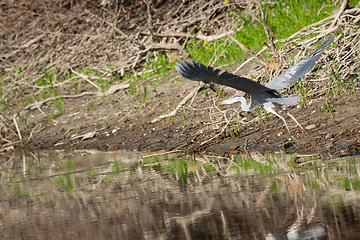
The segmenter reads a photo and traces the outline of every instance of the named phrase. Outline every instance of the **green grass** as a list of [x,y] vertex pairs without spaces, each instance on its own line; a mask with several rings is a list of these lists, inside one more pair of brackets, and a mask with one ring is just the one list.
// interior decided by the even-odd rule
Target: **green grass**
[[[78,72],[87,76],[92,81],[100,87],[100,91],[104,93],[110,84],[114,82],[126,82],[130,84],[128,91],[131,95],[134,102],[142,108],[149,100],[149,96],[152,92],[156,93],[159,85],[170,78],[170,71],[174,71],[175,62],[170,62],[166,52],[159,52],[157,57],[150,58],[148,62],[143,65],[141,70],[137,72],[127,72],[124,76],[116,75],[109,77],[99,71],[94,69],[89,65],[84,66],[82,70]],[[317,14],[321,7],[333,4],[332,0],[319,1],[315,0],[278,0],[273,4],[264,3],[262,7],[264,11],[269,10],[268,25],[275,31],[274,40],[288,37],[300,29],[331,15],[333,10],[339,8],[339,2],[336,6],[323,8],[321,12]],[[207,42],[194,38],[189,38],[184,48],[194,60],[208,64],[213,57],[215,52],[218,57],[223,54],[214,65],[230,64],[237,65],[245,60],[248,56],[245,52],[240,49],[238,45],[225,38],[214,41]],[[235,24],[233,36],[253,52],[255,52],[263,48],[265,41],[268,45],[264,27],[243,11],[238,11],[230,5],[226,10],[227,14],[231,15]],[[37,94],[29,96],[20,104],[23,106],[52,97],[59,96],[63,94],[64,87],[55,85],[77,76],[76,74],[70,71],[66,76],[61,76],[51,69],[45,69],[45,75],[37,80],[35,84],[40,87],[45,88]],[[327,96],[331,94],[335,95],[339,92],[342,92],[345,84],[347,89],[351,89],[355,91],[353,80],[340,79],[337,68],[329,84],[329,90]],[[49,120],[51,120],[64,110],[64,101],[61,97],[46,104],[54,110],[47,112]],[[74,78],[69,85],[74,89],[76,94],[86,91],[98,91],[91,86],[91,90],[85,88],[89,84],[82,79]],[[4,103],[12,102],[11,98],[2,99],[5,89],[2,80],[0,83],[0,110],[2,110]],[[303,103],[306,101],[306,94],[310,86],[299,85],[298,91],[300,92]],[[17,68],[10,74],[21,77],[21,69]],[[108,70],[113,71],[116,67],[110,62],[106,67]],[[352,0],[349,5],[355,6],[358,1]],[[90,101],[84,108],[91,108],[92,105]],[[264,54],[259,57],[264,59],[270,56]],[[20,101],[15,101],[10,104],[19,105]],[[15,92],[12,97],[15,99]],[[280,47],[281,43],[276,46]],[[0,80],[7,75],[5,74]]]
[[[318,14],[319,9],[323,6],[333,4],[332,0],[321,1],[311,0],[278,0],[273,4],[264,3],[262,7],[264,11],[269,10],[268,25],[275,31],[274,39],[286,38],[303,27],[320,20],[332,14],[331,11],[338,7],[326,7]],[[143,65],[143,70],[139,72],[129,72],[122,76],[107,77],[102,73],[93,69],[89,65],[85,65],[83,69],[80,73],[90,77],[94,75],[97,79],[90,79],[104,92],[109,84],[115,81],[122,81],[130,83],[129,91],[132,95],[135,102],[142,106],[147,102],[149,91],[157,92],[156,87],[169,77],[169,71],[173,71],[175,63],[170,62],[165,52],[160,52],[157,57],[150,58],[148,62]],[[236,65],[244,60],[248,56],[234,43],[232,43],[225,38],[210,42],[205,42],[195,38],[190,38],[185,47],[190,56],[196,61],[202,62],[207,64],[213,56],[216,50],[216,56],[223,55],[215,65],[226,64],[230,63]],[[262,48],[267,40],[264,27],[243,11],[236,11],[231,4],[225,11],[231,15],[236,26],[234,37],[248,48],[254,52]],[[67,76],[59,76],[51,69],[47,69],[45,76],[37,80],[36,84],[47,88],[36,96],[32,96],[29,103],[60,95],[62,94],[60,88],[54,87],[54,81],[61,82],[76,76],[71,70]],[[61,112],[64,106],[62,98],[51,102],[54,106],[57,112]],[[80,93],[85,84],[81,81],[74,80],[72,83],[77,83],[77,92]],[[115,68],[110,62],[106,68],[113,71]],[[14,72],[19,75],[21,70],[17,68]],[[351,1],[350,4],[355,5],[357,1]],[[2,86],[0,86],[0,97],[2,93]]]
[[88,101],[87,104],[84,105],[85,109],[89,110],[93,108],[96,104],[96,101],[93,99],[92,99]]
[[235,138],[240,133],[242,129],[240,124],[238,122],[234,121],[227,133],[227,135],[229,135],[231,137]]
[[303,82],[301,79],[298,83],[294,84],[294,88],[296,92],[300,93],[301,102],[305,105],[306,103],[307,98],[307,94],[312,88],[312,82]]
[[[318,14],[317,14],[322,6],[334,4],[332,0],[321,1],[311,0],[277,0],[274,5],[265,3],[262,7],[264,12],[269,8],[268,26],[274,30],[274,40],[286,38],[302,28],[331,15],[333,10],[339,6],[325,8]],[[229,7],[229,14],[231,14],[237,26],[235,29],[234,37],[251,50],[254,51],[260,50],[264,45],[264,40],[268,45],[266,34],[262,25],[252,19],[253,18],[243,11],[234,13],[232,9]],[[192,38],[190,38],[186,47],[187,50],[193,59],[207,64],[209,60],[214,53],[216,48],[218,48],[217,53],[221,53],[225,46],[223,44],[226,40],[222,39],[208,43]],[[232,43],[226,50],[224,57],[221,57],[216,65],[220,65],[226,63],[238,63],[243,61],[247,54],[240,49],[235,43]]]
[[170,71],[174,70],[175,63],[171,63],[165,53],[161,53],[157,58],[154,57],[149,59],[149,62],[144,65],[142,71],[138,72],[134,71],[123,76],[122,81],[126,82],[130,84],[129,91],[133,98],[133,101],[137,103],[139,106],[143,106],[148,100],[148,91],[157,92],[157,86],[164,82],[170,75]]
[[326,112],[326,113],[330,115],[334,110],[332,105],[330,105],[326,103],[325,103],[321,106]]
[[352,7],[357,7],[355,6],[359,7],[359,0],[349,0],[349,5]]
[[259,109],[260,108],[256,109],[256,114],[259,120],[261,128],[264,129],[266,128],[267,122],[267,117],[269,113],[270,117],[272,114],[268,112],[261,108]]

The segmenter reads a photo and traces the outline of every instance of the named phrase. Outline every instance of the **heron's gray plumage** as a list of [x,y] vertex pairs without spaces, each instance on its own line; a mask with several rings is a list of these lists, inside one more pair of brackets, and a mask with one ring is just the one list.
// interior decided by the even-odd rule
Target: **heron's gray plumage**
[[289,106],[298,104],[299,102],[300,104],[300,98],[297,96],[283,97],[285,96],[279,95],[282,97],[273,98],[269,98],[265,99],[266,101],[275,103],[281,105],[289,105]]
[[[238,90],[248,93],[250,96],[250,102],[248,103],[244,97],[234,96],[222,102],[224,104],[230,104],[241,101],[243,111],[249,111],[257,105],[262,105],[268,111],[275,114],[277,116],[283,121],[290,135],[291,135],[286,122],[284,118],[273,110],[280,105],[297,105],[300,101],[300,97],[286,97],[281,95],[276,91],[298,82],[315,64],[321,57],[321,52],[330,46],[334,39],[334,36],[329,36],[320,47],[308,56],[291,67],[266,85],[264,85],[246,78],[235,75],[228,72],[222,72],[219,70],[194,61],[191,63],[185,61],[178,63],[175,67],[178,72],[184,77],[194,81],[200,81],[211,84],[219,84],[231,87]],[[303,129],[293,116],[288,113],[287,114]]]
[[269,83],[265,86],[272,89],[279,90],[286,87],[291,85],[299,81],[299,79],[303,77],[315,64],[320,58],[321,56],[321,52],[330,46],[334,39],[334,36],[329,36],[323,43],[320,47],[308,56],[292,66],[286,70],[279,76],[274,79]]

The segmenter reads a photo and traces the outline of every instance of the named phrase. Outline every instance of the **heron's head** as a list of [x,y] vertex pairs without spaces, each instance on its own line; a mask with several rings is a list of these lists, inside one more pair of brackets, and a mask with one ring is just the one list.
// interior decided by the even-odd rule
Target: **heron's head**
[[220,105],[232,104],[234,103],[241,102],[244,98],[244,97],[236,95],[234,95],[229,98],[223,101],[222,101],[219,103],[217,104]]

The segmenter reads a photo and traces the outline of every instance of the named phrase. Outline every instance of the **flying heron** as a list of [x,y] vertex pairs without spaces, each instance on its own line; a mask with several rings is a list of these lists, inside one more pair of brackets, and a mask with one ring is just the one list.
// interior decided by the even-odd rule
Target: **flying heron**
[[[249,111],[258,105],[262,105],[264,109],[280,118],[283,122],[290,136],[292,136],[287,123],[284,118],[273,109],[275,108],[281,110],[279,106],[282,105],[297,105],[300,101],[300,97],[289,97],[281,95],[276,91],[298,82],[315,64],[320,58],[321,52],[330,46],[334,39],[334,35],[326,38],[320,47],[308,56],[286,70],[280,75],[267,84],[263,85],[259,83],[246,78],[235,75],[225,71],[220,74],[221,70],[213,68],[194,61],[191,63],[185,61],[178,63],[175,67],[178,72],[184,77],[194,81],[200,81],[211,84],[219,84],[231,87],[235,89],[240,90],[246,93],[250,96],[249,102],[242,96],[235,95],[226,100],[223,101],[219,104],[232,104],[237,102],[241,102],[242,111]],[[286,112],[302,130],[306,133],[304,129],[296,119],[290,114]]]

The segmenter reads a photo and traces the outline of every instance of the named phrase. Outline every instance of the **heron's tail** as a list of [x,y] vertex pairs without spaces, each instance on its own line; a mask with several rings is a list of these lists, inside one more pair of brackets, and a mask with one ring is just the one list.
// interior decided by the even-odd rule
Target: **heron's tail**
[[296,96],[292,97],[288,97],[274,98],[268,98],[265,100],[281,105],[295,105],[299,103],[300,101],[300,97]]

